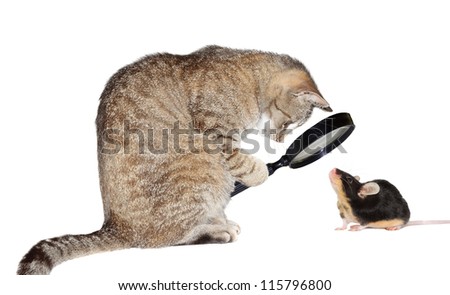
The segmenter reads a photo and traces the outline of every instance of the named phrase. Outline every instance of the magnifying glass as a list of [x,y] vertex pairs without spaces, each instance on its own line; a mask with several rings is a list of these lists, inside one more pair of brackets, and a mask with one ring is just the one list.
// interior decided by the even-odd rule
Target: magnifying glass
[[[339,113],[330,116],[322,120],[299,136],[289,147],[284,155],[277,162],[266,164],[270,177],[278,168],[288,166],[294,169],[302,167],[312,163],[324,156],[340,145],[348,138],[355,128],[353,121],[349,113]],[[248,188],[248,187],[236,181],[234,190],[231,194],[232,197]]]

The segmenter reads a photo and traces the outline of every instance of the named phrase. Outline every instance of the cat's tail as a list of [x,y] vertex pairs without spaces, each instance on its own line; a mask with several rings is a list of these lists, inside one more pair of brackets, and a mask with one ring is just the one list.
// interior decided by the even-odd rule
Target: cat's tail
[[115,231],[107,229],[103,229],[89,234],[77,235],[69,235],[43,240],[34,245],[30,250],[22,259],[19,264],[17,272],[18,275],[48,275],[55,266],[65,261],[75,258],[101,252],[130,248],[132,246],[126,241],[119,238]]

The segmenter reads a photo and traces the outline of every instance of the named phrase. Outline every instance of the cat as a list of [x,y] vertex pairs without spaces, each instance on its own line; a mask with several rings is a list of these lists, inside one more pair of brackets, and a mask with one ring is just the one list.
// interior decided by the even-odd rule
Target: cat
[[263,115],[269,118],[275,140],[282,141],[290,126],[300,126],[309,118],[314,107],[331,112],[330,104],[323,98],[309,72],[303,64],[290,56],[253,50],[240,50],[214,46],[208,46],[187,55],[176,55],[165,53],[146,56],[120,70],[109,79],[101,95],[96,122],[98,139],[98,155],[100,184],[104,210],[104,223],[100,230],[85,235],[67,235],[38,242],[20,261],[17,274],[49,274],[54,266],[70,259],[99,252],[136,247],[147,248],[204,243],[225,243],[235,241],[240,231],[238,224],[227,219],[224,212],[236,180],[250,187],[264,183],[268,176],[266,165],[260,160],[239,150],[239,133],[255,126]]

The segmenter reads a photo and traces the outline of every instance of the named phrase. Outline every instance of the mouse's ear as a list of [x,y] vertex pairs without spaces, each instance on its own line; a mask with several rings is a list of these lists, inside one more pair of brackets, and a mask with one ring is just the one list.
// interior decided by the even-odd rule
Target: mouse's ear
[[360,181],[360,177],[358,176],[354,176],[354,178],[358,181]]
[[364,199],[366,197],[370,195],[374,195],[378,193],[379,193],[380,189],[379,185],[377,183],[373,182],[368,182],[361,187],[358,193],[358,196]]

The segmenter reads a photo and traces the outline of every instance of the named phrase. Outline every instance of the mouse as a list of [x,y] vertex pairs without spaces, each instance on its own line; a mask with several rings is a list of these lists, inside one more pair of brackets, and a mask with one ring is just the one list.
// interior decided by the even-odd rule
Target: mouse
[[336,230],[346,230],[351,222],[356,224],[350,226],[350,231],[359,231],[365,228],[372,228],[385,229],[391,231],[395,231],[407,226],[418,225],[427,225],[450,224],[450,220],[424,220],[410,221],[410,212],[408,204],[399,191],[395,186],[386,180],[378,179],[362,183],[359,176],[353,176],[348,173],[335,168],[330,171],[329,176],[331,184],[337,195],[338,199],[337,206],[343,222],[341,227],[336,228]]
[[407,203],[397,188],[392,184],[386,180],[378,179],[363,183],[360,182],[360,177],[351,175],[341,170],[335,168],[330,171],[329,176],[332,186],[337,194],[338,201],[337,204],[343,223],[341,227],[336,228],[336,230],[346,230],[350,222],[357,224],[350,227],[350,231],[358,231],[367,228],[383,228],[390,231],[397,230],[403,227],[409,222],[410,216],[410,211]]

